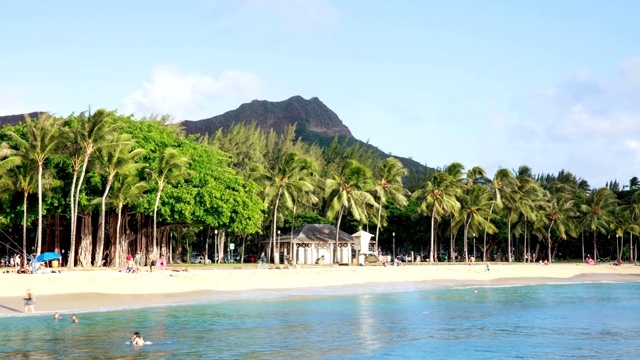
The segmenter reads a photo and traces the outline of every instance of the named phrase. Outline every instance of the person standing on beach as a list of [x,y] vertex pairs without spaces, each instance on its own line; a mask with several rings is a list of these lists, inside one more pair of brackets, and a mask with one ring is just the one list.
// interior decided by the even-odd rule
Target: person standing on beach
[[137,252],[135,258],[135,262],[137,270],[140,271],[141,260],[141,256],[140,252]]
[[155,254],[152,254],[150,258],[150,272],[153,272],[153,269],[156,265]]
[[24,297],[25,303],[25,313],[29,312],[30,309],[31,313],[35,313],[35,308],[34,310],[35,302],[35,301],[30,289],[27,289],[25,299]]

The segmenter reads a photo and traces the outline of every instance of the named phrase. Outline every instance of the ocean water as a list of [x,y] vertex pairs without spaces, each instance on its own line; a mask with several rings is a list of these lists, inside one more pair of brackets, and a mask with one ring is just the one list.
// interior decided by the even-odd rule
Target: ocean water
[[[0,358],[25,359],[274,359],[588,359],[634,359],[640,356],[640,282],[622,283],[595,283],[465,288],[407,288],[379,289],[371,293],[352,291],[347,295],[340,295],[346,288],[308,293],[260,294],[247,298],[207,299],[207,303],[78,313],[80,323],[71,325],[71,314],[63,312],[61,321],[52,320],[51,314],[0,317]],[[139,331],[150,344],[139,348],[132,347],[129,342],[133,331]]]

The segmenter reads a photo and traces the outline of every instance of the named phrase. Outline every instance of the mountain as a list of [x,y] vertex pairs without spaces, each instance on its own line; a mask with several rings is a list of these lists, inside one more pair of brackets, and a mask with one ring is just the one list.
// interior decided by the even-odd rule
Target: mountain
[[[0,116],[0,127],[2,127],[6,125],[10,125],[14,126],[25,121],[25,114],[19,114],[15,115],[12,115]],[[32,112],[28,114],[30,118],[35,119],[42,114],[44,113],[42,112]]]
[[[329,108],[316,97],[307,100],[298,95],[279,102],[273,102],[261,100],[254,100],[224,114],[201,120],[186,120],[181,123],[187,135],[196,134],[213,134],[220,128],[228,128],[232,125],[238,123],[252,124],[256,123],[263,131],[267,132],[271,129],[281,134],[287,126],[296,124],[296,135],[308,143],[315,143],[321,146],[328,146],[337,135],[342,142],[346,138],[349,145],[358,143],[366,149],[373,149],[374,153],[383,158],[390,156],[376,147],[354,138],[351,132],[334,111]],[[407,169],[423,173],[425,166],[411,159],[396,156]]]
[[[196,134],[214,134],[219,128],[229,128],[232,124],[241,123],[249,124],[256,123],[263,131],[267,132],[271,129],[281,134],[287,126],[296,124],[296,135],[306,142],[312,144],[317,144],[322,147],[328,146],[337,135],[341,142],[346,139],[349,146],[359,143],[361,147],[367,150],[371,148],[372,152],[381,158],[392,156],[372,145],[354,138],[350,130],[342,121],[337,114],[316,97],[307,100],[298,95],[279,102],[273,102],[261,100],[254,100],[249,103],[242,104],[238,108],[210,118],[196,121],[186,120],[181,123],[187,135]],[[421,174],[425,171],[425,166],[411,159],[395,156],[408,169]],[[24,121],[24,115],[10,115],[8,116],[0,116],[0,127],[7,125],[15,125]],[[36,118],[41,112],[27,114],[32,118]]]

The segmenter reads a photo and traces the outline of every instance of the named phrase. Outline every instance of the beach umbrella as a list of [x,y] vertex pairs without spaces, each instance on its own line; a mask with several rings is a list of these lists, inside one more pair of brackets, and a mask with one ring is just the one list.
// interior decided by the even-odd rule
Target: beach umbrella
[[61,255],[54,252],[46,252],[37,256],[36,261],[38,262],[42,262],[58,259],[62,258],[61,257]]

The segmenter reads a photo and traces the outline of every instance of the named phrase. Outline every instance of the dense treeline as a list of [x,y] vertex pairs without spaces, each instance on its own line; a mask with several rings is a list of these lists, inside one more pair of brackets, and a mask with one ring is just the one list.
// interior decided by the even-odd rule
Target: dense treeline
[[276,264],[280,257],[274,251],[278,233],[285,234],[306,223],[331,223],[352,234],[361,228],[374,234],[375,246],[386,252],[407,253],[414,250],[431,260],[480,258],[484,260],[531,261],[570,256],[584,259],[587,254],[636,260],[640,213],[639,181],[635,177],[623,188],[615,181],[600,189],[590,189],[588,182],[562,170],[558,175],[534,175],[526,165],[514,171],[500,168],[491,179],[481,167],[466,168],[457,162],[443,168],[409,174],[395,158],[380,159],[369,150],[336,139],[326,148],[300,142],[292,126],[280,134],[263,132],[254,124],[239,124],[204,137],[185,137],[178,125],[168,123],[168,117],[137,119],[101,109],[92,114],[80,113],[62,119],[41,113],[35,120],[27,116],[24,123],[0,129],[0,189],[2,237],[8,252],[37,253],[44,251],[64,252],[68,266],[123,266],[126,254],[140,252],[144,263],[165,253],[173,262],[181,262],[191,250],[215,255],[215,261],[224,261],[232,242],[240,252],[265,252]]

